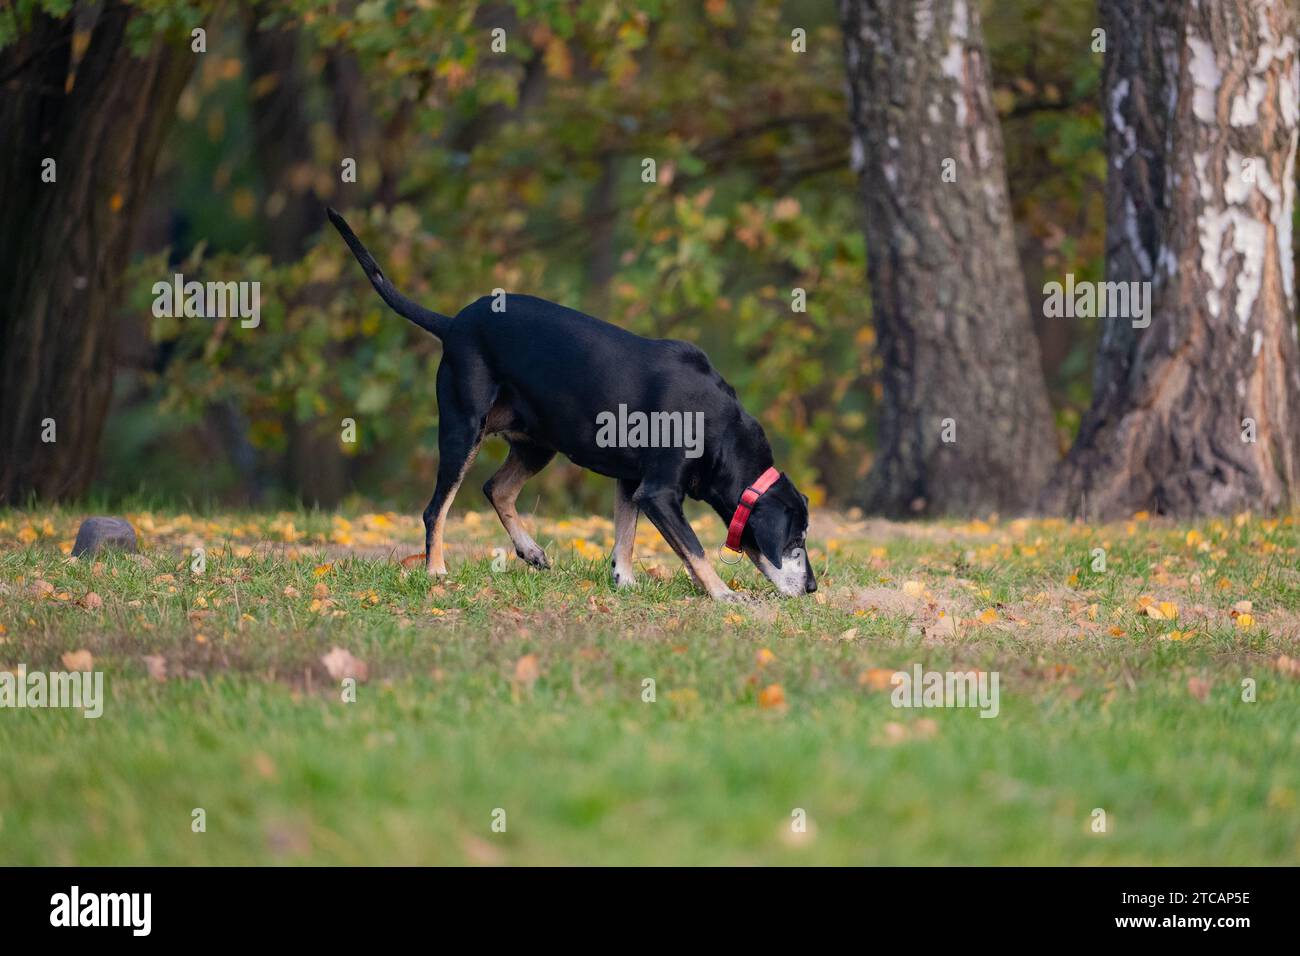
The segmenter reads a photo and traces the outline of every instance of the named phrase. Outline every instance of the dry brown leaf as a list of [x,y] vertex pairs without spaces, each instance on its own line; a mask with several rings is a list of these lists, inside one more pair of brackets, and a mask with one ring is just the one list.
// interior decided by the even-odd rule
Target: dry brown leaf
[[530,689],[540,677],[540,666],[538,656],[530,653],[522,656],[516,661],[514,669],[514,681]]
[[149,677],[158,682],[163,682],[167,680],[167,666],[165,657],[161,655],[147,655],[142,658],[146,666]]
[[467,860],[473,864],[483,866],[496,866],[504,862],[504,855],[500,849],[482,838],[467,835],[462,838],[462,849]]
[[276,765],[270,756],[260,751],[253,754],[251,761],[254,769],[258,775],[266,779],[272,778],[276,776]]
[[341,680],[350,678],[360,681],[365,681],[368,677],[368,667],[365,662],[357,658],[344,648],[335,647],[327,654],[322,656],[321,660],[333,680]]
[[921,739],[928,739],[934,737],[938,732],[938,724],[933,718],[919,718],[914,723],[913,731],[915,736]]
[[907,739],[908,733],[904,725],[895,721],[890,721],[885,723],[883,727],[884,735],[880,742],[887,744],[894,744],[899,743]]
[[89,650],[82,649],[76,651],[64,653],[61,658],[64,667],[70,671],[90,672],[93,668],[93,656]]

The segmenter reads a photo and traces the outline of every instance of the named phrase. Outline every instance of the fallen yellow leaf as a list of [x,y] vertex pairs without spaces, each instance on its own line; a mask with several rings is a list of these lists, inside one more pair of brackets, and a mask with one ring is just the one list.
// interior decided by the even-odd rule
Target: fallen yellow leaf
[[1154,619],[1161,620],[1175,620],[1178,616],[1178,608],[1173,602],[1165,601],[1157,603],[1150,604],[1145,607],[1145,611],[1148,616]]
[[887,668],[872,667],[858,675],[858,685],[869,687],[873,691],[883,690],[889,688],[895,671]]
[[783,689],[780,684],[770,684],[760,692],[758,700],[760,706],[766,709],[771,709],[784,707],[786,703]]

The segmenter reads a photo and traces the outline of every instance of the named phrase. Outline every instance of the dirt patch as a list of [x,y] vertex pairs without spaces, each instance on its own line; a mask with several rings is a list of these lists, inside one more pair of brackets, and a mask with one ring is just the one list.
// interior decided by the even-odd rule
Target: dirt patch
[[910,619],[909,630],[923,635],[926,639],[943,640],[956,637],[961,633],[964,623],[973,618],[974,606],[967,596],[955,593],[932,590],[931,586],[921,581],[905,581],[896,587],[871,587],[854,589],[851,598],[852,611],[906,617]]

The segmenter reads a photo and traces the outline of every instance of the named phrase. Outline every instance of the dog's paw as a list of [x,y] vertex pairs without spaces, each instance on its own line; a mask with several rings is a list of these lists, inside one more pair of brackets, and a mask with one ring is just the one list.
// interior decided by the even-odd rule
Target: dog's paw
[[517,548],[516,553],[521,559],[533,567],[541,570],[545,570],[551,568],[551,563],[542,548],[535,544],[530,547],[521,549]]

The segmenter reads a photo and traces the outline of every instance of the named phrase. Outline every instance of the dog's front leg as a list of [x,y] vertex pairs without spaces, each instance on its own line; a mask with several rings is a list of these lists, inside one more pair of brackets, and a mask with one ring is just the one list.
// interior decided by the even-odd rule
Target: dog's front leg
[[723,582],[706,558],[704,549],[682,511],[680,493],[674,488],[648,489],[643,485],[633,498],[634,502],[647,516],[682,560],[691,576],[714,600],[739,601],[740,597]]
[[639,509],[633,498],[638,482],[619,479],[616,483],[615,522],[615,537],[612,561],[612,573],[614,586],[621,589],[635,586],[635,574],[633,568],[633,551],[639,514]]

